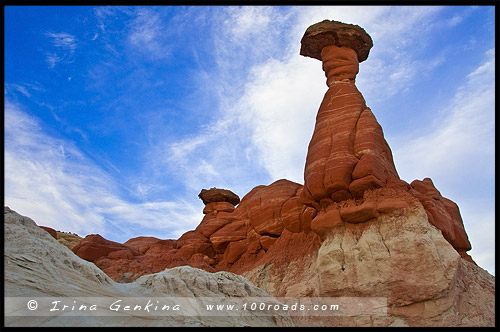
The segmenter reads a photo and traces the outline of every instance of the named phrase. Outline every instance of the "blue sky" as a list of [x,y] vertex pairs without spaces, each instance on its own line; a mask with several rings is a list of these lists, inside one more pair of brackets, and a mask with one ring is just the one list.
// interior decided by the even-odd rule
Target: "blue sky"
[[317,111],[327,87],[320,61],[299,56],[301,38],[307,26],[328,18],[362,26],[375,41],[368,60],[360,64],[357,85],[382,126],[401,178],[408,182],[430,176],[441,193],[458,204],[473,248],[470,252],[479,265],[494,274],[494,175],[494,57],[494,7],[478,6],[358,7],[341,6],[174,7],[6,6],[5,11],[5,83],[5,205],[41,224],[84,235],[98,233],[111,240],[122,242],[136,236],[175,238],[196,227],[202,218],[203,203],[197,196],[202,188],[228,188],[242,197],[257,185],[266,185],[283,178],[302,183],[305,158]]

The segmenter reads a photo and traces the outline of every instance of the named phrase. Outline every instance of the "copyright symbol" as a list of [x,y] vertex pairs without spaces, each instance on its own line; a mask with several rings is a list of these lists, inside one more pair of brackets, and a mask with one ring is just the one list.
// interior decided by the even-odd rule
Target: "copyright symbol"
[[37,301],[35,300],[31,300],[27,302],[27,305],[28,309],[32,311],[37,309],[38,305]]

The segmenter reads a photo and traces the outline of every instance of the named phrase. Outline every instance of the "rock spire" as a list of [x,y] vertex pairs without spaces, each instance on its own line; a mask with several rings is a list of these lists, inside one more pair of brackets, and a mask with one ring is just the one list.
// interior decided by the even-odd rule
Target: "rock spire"
[[322,60],[329,88],[325,95],[318,112],[314,132],[309,145],[304,174],[305,186],[302,195],[303,202],[320,212],[335,202],[351,199],[361,199],[366,190],[385,186],[388,177],[398,178],[390,148],[384,138],[383,132],[371,110],[366,106],[364,98],[355,85],[355,79],[359,69],[359,62],[367,58],[372,42],[368,34],[361,27],[334,21],[323,21],[308,28],[302,40],[301,54]]

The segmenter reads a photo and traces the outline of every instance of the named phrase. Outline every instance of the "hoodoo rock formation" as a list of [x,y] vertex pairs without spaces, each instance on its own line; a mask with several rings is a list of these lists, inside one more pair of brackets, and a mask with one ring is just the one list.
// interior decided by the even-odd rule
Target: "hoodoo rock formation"
[[274,297],[382,297],[387,299],[387,316],[305,317],[294,318],[296,325],[343,326],[494,326],[494,278],[478,266],[467,253],[471,248],[457,204],[442,196],[429,178],[408,183],[399,178],[390,149],[381,127],[355,84],[360,62],[365,61],[373,44],[370,36],[359,26],[326,20],[308,27],[302,39],[300,54],[322,61],[328,88],[317,114],[315,127],[308,149],[304,172],[304,185],[282,179],[266,186],[257,186],[241,198],[227,189],[203,189],[199,195],[205,205],[203,219],[199,225],[176,240],[163,240],[150,237],[138,237],[121,244],[106,240],[97,235],[86,236],[72,251],[79,256],[93,262],[115,281],[130,282],[145,274],[156,273],[175,266],[188,265],[210,272],[227,271],[242,275]]
[[[311,224],[312,229],[321,236],[331,227],[343,221],[356,224],[372,220],[382,213],[405,206],[401,200],[389,199],[382,201],[373,201],[364,194],[378,188],[386,188],[390,182],[407,189],[420,200],[426,211],[430,222],[443,232],[444,236],[462,256],[472,262],[471,258],[465,252],[471,248],[458,207],[455,203],[441,196],[430,179],[416,180],[409,186],[399,178],[394,164],[391,150],[384,137],[382,129],[371,110],[366,106],[364,98],[355,86],[355,79],[359,69],[359,62],[366,60],[373,44],[369,35],[358,26],[327,20],[308,27],[301,41],[301,55],[307,56],[321,60],[327,79],[328,89],[318,111],[315,128],[308,150],[304,174],[304,188],[300,197],[304,204],[314,208],[317,213]],[[347,207],[339,202],[355,201],[354,205]]]
[[[366,106],[364,98],[355,86],[355,79],[359,69],[359,62],[367,58],[372,42],[368,34],[360,27],[342,24],[338,22],[323,21],[308,28],[302,40],[301,54],[322,60],[329,88],[318,111],[314,132],[308,150],[304,174],[304,189],[301,196],[303,203],[317,210],[319,219],[334,203],[354,199],[362,199],[366,190],[384,187],[389,177],[399,178],[395,168],[390,148],[384,138],[382,130],[370,109]],[[359,218],[351,220],[356,223],[361,222]],[[368,212],[368,217],[376,217]]]

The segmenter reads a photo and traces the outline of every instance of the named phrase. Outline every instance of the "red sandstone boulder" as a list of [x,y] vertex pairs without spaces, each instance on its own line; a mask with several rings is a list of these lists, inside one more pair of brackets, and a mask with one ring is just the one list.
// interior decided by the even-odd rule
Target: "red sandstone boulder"
[[323,239],[325,238],[327,234],[337,227],[342,225],[343,221],[340,214],[340,210],[335,208],[331,208],[325,212],[323,212],[318,215],[312,220],[311,227],[312,231]]
[[305,205],[301,213],[300,219],[301,231],[308,233],[311,229],[312,220],[316,217],[318,211],[313,208],[306,206]]
[[205,215],[201,222],[196,228],[195,230],[199,233],[208,238],[209,237],[218,230],[224,226],[239,219],[234,217],[229,213],[225,212],[218,213],[218,215],[210,214]]
[[202,269],[209,272],[214,272],[218,271],[212,266],[214,264],[215,260],[201,253],[195,253],[190,259],[187,265],[197,268]]
[[227,247],[224,253],[224,259],[226,262],[231,264],[235,262],[240,258],[242,254],[246,252],[248,248],[248,239],[238,241],[230,242]]
[[161,256],[166,254],[174,250],[176,250],[177,246],[177,240],[172,240],[169,239],[165,240],[159,240],[150,245],[148,249],[144,252],[145,255],[152,256]]
[[210,237],[210,241],[216,253],[224,253],[226,248],[229,243],[245,239],[247,235],[248,224],[248,220],[238,220],[226,225],[214,233]]
[[211,202],[206,205],[203,211],[204,214],[214,213],[215,216],[220,211],[224,212],[228,212],[230,213],[234,211],[235,209],[234,205],[228,202]]
[[266,251],[268,251],[271,246],[275,243],[278,238],[279,237],[273,237],[265,235],[263,236],[261,236],[260,241],[262,248]]
[[362,204],[358,205],[353,205],[340,208],[340,215],[344,221],[351,223],[359,223],[366,222],[377,217],[379,214],[377,210],[376,202],[369,200],[365,200]]
[[259,234],[264,235],[279,236],[285,227],[282,219],[286,219],[287,224],[292,224],[294,220],[299,220],[302,209],[302,205],[296,196],[298,190],[302,188],[302,185],[286,180],[279,180],[268,186],[255,189],[248,195],[252,195],[247,202],[244,203],[248,205],[248,216],[250,220],[252,228]]
[[[231,272],[242,274],[257,284],[257,279],[265,283],[271,275],[278,276],[273,280],[274,286],[274,291],[283,290],[280,296],[286,296],[286,289],[296,295],[294,287],[301,282],[303,275],[313,263],[315,256],[321,244],[320,238],[313,232],[304,233],[306,232],[294,233],[290,232],[285,229],[279,237],[268,247],[267,251],[261,250],[256,254],[249,254],[248,251],[241,256],[239,260],[226,269]],[[301,296],[312,296],[306,292]],[[306,284],[304,287],[309,288]]]
[[178,249],[182,247],[187,245],[191,245],[194,243],[200,243],[207,242],[208,238],[204,236],[198,232],[193,230],[194,231],[189,231],[183,234],[176,242],[176,248]]
[[430,223],[440,229],[443,235],[453,246],[458,251],[467,251],[472,248],[464,228],[462,219],[457,205],[449,199],[442,197],[440,193],[435,187],[430,178],[426,178],[421,181],[416,179],[410,184],[412,188],[411,193],[420,200],[426,211]]
[[280,216],[283,227],[291,232],[297,233],[303,230],[304,228],[302,225],[302,216],[306,207],[300,199],[300,195],[299,191],[301,192],[302,188],[295,194],[295,195],[284,202],[282,206]]
[[140,260],[136,259],[121,258],[121,259],[105,257],[101,257],[93,263],[100,268],[104,272],[114,280],[117,282],[131,282],[135,280],[141,276],[147,274],[154,273],[155,271],[141,263]]
[[390,197],[385,197],[378,201],[377,202],[377,206],[376,208],[379,213],[390,213],[396,210],[400,210],[405,208],[409,206],[406,200],[398,198]]
[[139,252],[141,254],[143,254],[155,243],[162,240],[154,237],[147,237],[141,236],[134,238],[130,239],[123,244],[136,248]]
[[178,250],[176,253],[177,256],[182,257],[188,260],[196,253],[201,253],[210,257],[214,257],[215,253],[209,240],[209,239],[202,234],[196,231],[188,231],[181,236],[177,241],[176,245]]
[[248,254],[257,254],[262,248],[260,240],[260,235],[252,229],[251,228],[247,234],[248,248],[247,250]]
[[104,239],[103,237],[97,234],[93,234],[85,237],[78,245],[73,248],[73,252],[80,257],[89,261],[94,262],[102,257],[108,256],[111,252],[118,251],[122,251],[121,256],[127,255],[123,252],[128,252],[131,257],[139,255],[139,251],[132,247],[122,244]]

